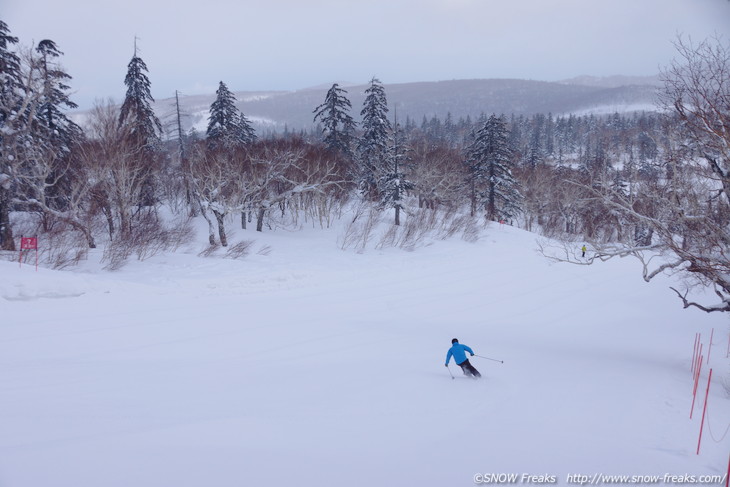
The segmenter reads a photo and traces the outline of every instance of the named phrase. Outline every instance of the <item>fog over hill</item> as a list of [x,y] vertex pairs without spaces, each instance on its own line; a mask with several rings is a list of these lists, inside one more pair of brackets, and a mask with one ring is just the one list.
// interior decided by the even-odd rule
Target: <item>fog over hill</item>
[[[408,116],[419,125],[424,117],[430,118],[434,116],[445,119],[449,112],[455,121],[468,116],[475,118],[484,113],[527,115],[538,113],[561,115],[571,113],[583,115],[591,113],[604,114],[656,110],[655,103],[656,91],[659,83],[657,77],[632,77],[616,76],[605,78],[584,76],[556,82],[510,79],[484,79],[405,83],[385,85],[391,117],[397,112],[398,119],[404,122]],[[259,133],[309,129],[313,127],[313,110],[324,101],[326,93],[331,85],[322,85],[294,91],[235,91],[239,107],[252,122]],[[180,96],[184,130],[206,131],[209,107],[216,96],[210,95]],[[353,109],[351,114],[358,122],[367,84],[338,83],[347,90]],[[157,100],[154,107],[161,120],[171,125],[176,118],[174,114],[175,97]]]
[[603,88],[616,88],[624,86],[638,86],[643,85],[659,87],[663,85],[658,75],[641,77],[623,76],[619,75],[603,77],[598,77],[585,75],[569,79],[558,81],[560,84],[565,84],[589,86]]

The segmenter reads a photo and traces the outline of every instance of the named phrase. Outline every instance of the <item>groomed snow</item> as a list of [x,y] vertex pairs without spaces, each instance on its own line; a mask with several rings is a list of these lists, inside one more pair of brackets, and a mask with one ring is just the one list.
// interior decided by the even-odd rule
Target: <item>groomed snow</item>
[[[717,444],[706,428],[700,455],[696,455],[700,407],[689,420],[692,393],[690,365],[695,334],[701,331],[706,348],[714,327],[710,365],[714,370],[707,420],[718,441],[730,421],[730,401],[722,382],[729,382],[728,317],[683,309],[665,277],[650,284],[642,282],[637,261],[621,260],[590,266],[551,264],[536,252],[535,235],[514,228],[491,226],[476,244],[454,238],[408,252],[398,249],[368,250],[360,254],[338,248],[339,230],[238,232],[231,241],[255,240],[252,254],[240,260],[198,257],[205,235],[187,250],[130,264],[118,272],[101,271],[96,253],[77,270],[61,272],[0,261],[0,487],[64,487],[417,486],[454,487],[475,485],[475,474],[553,475],[558,485],[568,485],[568,474],[671,475],[724,475],[727,470],[730,434]],[[451,379],[443,363],[452,337],[505,364],[474,357],[471,362],[483,373],[483,380]],[[709,368],[705,365],[700,382],[703,397]]]

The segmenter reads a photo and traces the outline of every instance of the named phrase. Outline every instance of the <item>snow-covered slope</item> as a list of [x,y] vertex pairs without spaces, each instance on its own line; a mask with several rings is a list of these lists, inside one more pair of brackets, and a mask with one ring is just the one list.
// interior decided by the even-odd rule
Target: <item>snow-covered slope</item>
[[[476,244],[460,240],[440,241],[412,252],[393,249],[352,252],[337,248],[338,230],[258,233],[239,231],[235,239],[256,239],[251,255],[241,260],[197,257],[203,243],[186,251],[133,263],[113,274],[97,270],[93,253],[88,264],[74,272],[57,272],[0,261],[0,485],[4,487],[395,486],[470,486],[478,474],[533,474],[567,486],[568,474],[671,475],[724,475],[727,469],[730,434],[717,444],[706,428],[700,455],[696,455],[700,413],[689,419],[692,397],[691,360],[695,334],[701,331],[706,349],[714,327],[710,366],[715,369],[706,419],[718,441],[730,421],[730,402],[722,380],[728,381],[728,318],[684,309],[668,289],[668,278],[648,285],[640,279],[635,261],[618,261],[592,266],[552,265],[535,252],[535,236],[513,228],[492,226]],[[476,357],[470,360],[483,374],[482,380],[452,379],[443,364],[452,337],[504,364]],[[704,366],[701,382],[703,396],[709,367]]]

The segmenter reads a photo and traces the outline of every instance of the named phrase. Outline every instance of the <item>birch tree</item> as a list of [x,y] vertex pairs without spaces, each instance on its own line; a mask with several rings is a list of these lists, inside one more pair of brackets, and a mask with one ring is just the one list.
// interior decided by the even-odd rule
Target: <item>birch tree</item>
[[[675,44],[678,57],[661,75],[664,86],[661,92],[661,105],[666,110],[664,131],[670,144],[660,150],[660,173],[637,180],[634,192],[619,191],[608,179],[585,187],[594,199],[610,211],[618,213],[637,229],[633,238],[610,244],[593,243],[594,251],[584,262],[577,258],[572,250],[565,249],[563,256],[552,256],[558,260],[589,264],[618,257],[633,256],[641,262],[643,279],[649,282],[660,274],[669,272],[684,278],[685,288],[671,288],[681,300],[685,308],[694,307],[707,312],[730,312],[730,103],[730,45],[721,39],[710,39],[696,45],[681,38]],[[690,292],[694,286],[713,288],[717,301],[701,302],[691,297]]]

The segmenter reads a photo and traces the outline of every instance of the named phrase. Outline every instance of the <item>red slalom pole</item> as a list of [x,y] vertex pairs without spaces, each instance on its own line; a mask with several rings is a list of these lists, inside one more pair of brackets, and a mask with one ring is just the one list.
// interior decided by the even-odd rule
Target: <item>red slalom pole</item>
[[700,448],[702,436],[704,422],[706,414],[707,405],[710,385],[711,382],[712,372],[713,369],[710,370],[706,392],[705,403],[704,402],[703,412],[699,437],[697,451],[697,455],[699,455]]
[[699,333],[695,333],[695,340],[693,350],[693,354],[691,366],[691,372],[694,377],[694,369],[696,365],[696,360],[698,348],[699,338]]
[[693,394],[696,394],[696,392],[698,385],[699,378],[701,371],[701,367],[703,359],[702,353],[702,346],[700,349],[700,355],[698,356],[697,365],[695,369],[695,379],[693,389]]
[[696,394],[698,386],[699,376],[700,371],[701,367],[702,356],[700,355],[698,358],[698,363],[695,376],[693,392],[693,399],[690,414],[690,419],[692,419],[693,415],[693,411],[696,400]]
[[725,487],[730,487],[729,485],[730,479],[730,457],[729,455],[728,466],[728,471],[726,477],[726,482]]
[[712,328],[711,335],[708,347],[708,351],[707,364],[709,365],[710,356],[711,352],[712,343],[714,334],[714,328]]
[[702,349],[703,351],[703,346],[704,345],[700,344],[700,349],[697,362],[697,365],[695,369],[695,383],[694,388],[696,393],[698,378],[701,371],[701,367],[703,360]]

